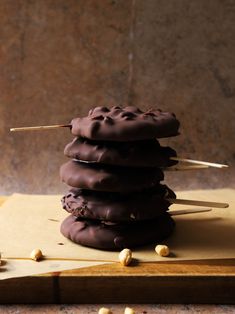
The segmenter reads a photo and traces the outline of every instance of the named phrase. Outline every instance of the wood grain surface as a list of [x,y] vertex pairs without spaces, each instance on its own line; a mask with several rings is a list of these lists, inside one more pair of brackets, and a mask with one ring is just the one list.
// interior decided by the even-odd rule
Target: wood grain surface
[[[235,304],[234,292],[235,290],[235,259],[229,260],[213,260],[173,262],[141,263],[134,261],[130,266],[126,267],[116,264],[107,264],[86,268],[60,272],[55,272],[43,275],[11,279],[0,281],[0,303],[121,303],[125,302],[134,303],[206,303]],[[1,205],[7,197],[0,197],[0,203]]]

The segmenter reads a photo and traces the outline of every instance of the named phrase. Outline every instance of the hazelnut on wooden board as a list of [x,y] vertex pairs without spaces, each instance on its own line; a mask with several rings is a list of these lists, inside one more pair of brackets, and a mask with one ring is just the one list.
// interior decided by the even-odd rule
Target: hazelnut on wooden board
[[30,254],[30,258],[35,261],[38,261],[42,259],[43,257],[42,251],[39,249],[34,249]]
[[126,307],[124,313],[125,314],[135,314],[135,311],[131,308],[130,307]]
[[157,245],[155,248],[156,253],[161,256],[164,257],[169,256],[170,252],[170,251],[167,245]]
[[126,248],[122,250],[119,254],[119,259],[120,263],[124,266],[126,266],[130,264],[132,259],[132,251],[129,249]]
[[107,308],[102,307],[101,309],[100,307],[98,314],[112,314],[111,310]]

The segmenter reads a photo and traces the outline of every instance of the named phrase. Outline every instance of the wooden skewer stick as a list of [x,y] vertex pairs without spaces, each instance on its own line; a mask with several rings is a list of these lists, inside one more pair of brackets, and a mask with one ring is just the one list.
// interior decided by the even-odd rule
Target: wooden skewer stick
[[[11,128],[10,130],[11,132],[22,131],[34,131],[49,130],[54,129],[67,127],[71,128],[71,125],[69,124],[59,124],[61,125],[57,125],[39,126],[27,127]],[[192,164],[210,167],[223,168],[228,167],[228,165],[215,163],[208,162],[195,160],[183,158],[176,157],[172,157],[169,159],[173,160],[190,163]],[[205,167],[192,167],[191,169],[181,166],[181,168],[179,169],[175,168],[171,168],[171,170],[190,170],[194,169],[207,168]]]
[[[119,263],[119,261],[117,260],[99,259],[94,259],[76,258],[68,258],[58,257],[52,258],[54,257],[48,257],[44,256],[42,259],[43,262],[43,260],[58,261],[73,261],[96,262],[105,262],[109,263],[110,262],[115,263]],[[28,257],[20,257],[12,256],[8,257],[2,256],[2,259],[11,260],[27,260],[32,261],[32,259]]]
[[[202,165],[192,165],[188,166],[177,166],[163,167],[162,169],[165,171],[180,171],[191,170],[204,169],[208,169],[209,167],[210,166]],[[96,161],[89,161],[81,160],[74,158],[73,159],[73,160],[81,163],[92,164],[97,164],[100,162]]]
[[210,207],[221,208],[225,208],[229,207],[229,204],[225,203],[212,202],[204,201],[193,200],[181,199],[175,199],[167,198],[168,201],[173,204],[189,205],[198,206]]
[[210,208],[204,208],[198,209],[194,208],[196,209],[189,209],[181,210],[177,210],[169,211],[169,214],[172,216],[183,215],[187,214],[200,213],[209,212],[213,210]]
[[[192,170],[203,169],[207,169],[210,167],[203,165],[193,165],[189,166],[181,166],[177,167],[176,165],[176,167],[172,166],[171,167],[167,167],[161,168],[165,171],[177,171]],[[81,160],[74,158],[73,159],[73,160],[81,163],[92,164],[97,164],[100,162],[96,161],[89,161]]]
[[11,132],[22,131],[34,131],[49,130],[54,129],[67,127],[71,127],[71,125],[70,124],[66,124],[64,125],[56,125],[40,126],[27,127],[11,128],[10,130]]
[[169,159],[174,160],[176,160],[177,161],[190,163],[200,165],[204,165],[210,167],[223,168],[227,168],[228,166],[229,165],[214,163],[208,162],[195,160],[182,158],[176,157],[172,157]]
[[209,167],[210,166],[202,165],[191,165],[189,166],[173,166],[164,168],[164,171],[178,171],[193,170],[204,169],[208,169]]
[[[163,167],[162,169],[165,171],[178,171],[191,170],[204,169],[208,169],[209,167],[210,166],[202,165],[192,165],[188,166],[177,166]],[[73,159],[73,160],[81,163],[92,164],[97,164],[100,162],[96,161],[89,161],[81,160],[74,158]]]

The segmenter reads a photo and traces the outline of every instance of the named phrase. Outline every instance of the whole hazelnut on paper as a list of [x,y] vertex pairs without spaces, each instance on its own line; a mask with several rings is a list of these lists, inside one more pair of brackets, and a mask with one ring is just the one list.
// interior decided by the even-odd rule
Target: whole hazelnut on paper
[[101,309],[100,307],[98,314],[112,314],[111,310],[107,308],[102,307]]
[[128,266],[131,263],[132,259],[132,251],[129,249],[126,248],[122,250],[119,254],[119,259],[120,263],[124,266]]
[[30,258],[35,261],[38,261],[42,259],[43,257],[42,251],[39,249],[34,249],[30,254]]
[[156,253],[160,256],[164,257],[169,256],[170,252],[170,251],[167,245],[157,245],[155,248]]

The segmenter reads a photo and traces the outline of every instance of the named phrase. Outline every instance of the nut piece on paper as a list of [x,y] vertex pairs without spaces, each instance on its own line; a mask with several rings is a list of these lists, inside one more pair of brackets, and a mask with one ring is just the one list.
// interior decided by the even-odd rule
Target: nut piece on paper
[[156,253],[160,256],[164,257],[169,256],[170,252],[170,251],[167,245],[157,245],[155,248]]
[[128,266],[131,263],[132,259],[132,251],[129,249],[126,248],[122,250],[119,254],[119,259],[120,263],[124,266]]
[[30,254],[30,258],[35,261],[39,261],[43,259],[43,255],[41,250],[39,249],[34,249]]
[[135,311],[131,308],[130,307],[126,307],[124,313],[125,314],[135,314]]
[[101,309],[100,307],[98,314],[112,314],[111,310],[107,308],[102,307]]

